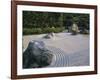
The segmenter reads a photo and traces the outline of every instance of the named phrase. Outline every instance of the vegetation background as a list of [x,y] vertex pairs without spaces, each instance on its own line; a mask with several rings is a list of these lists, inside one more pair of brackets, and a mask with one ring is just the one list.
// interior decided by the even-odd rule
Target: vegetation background
[[38,34],[48,33],[52,32],[56,33],[61,32],[67,29],[68,30],[70,29],[73,23],[77,24],[78,25],[80,30],[84,30],[85,29],[89,30],[89,14],[85,14],[73,13],[65,13],[49,12],[41,12],[27,11],[23,11],[23,35]]

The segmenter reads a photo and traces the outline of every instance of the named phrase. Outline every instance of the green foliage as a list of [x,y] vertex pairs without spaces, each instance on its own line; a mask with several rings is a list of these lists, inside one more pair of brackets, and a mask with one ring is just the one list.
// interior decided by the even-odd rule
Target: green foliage
[[42,29],[40,28],[25,28],[24,27],[23,32],[24,35],[35,34],[41,34],[42,33]]
[[48,27],[46,28],[42,28],[44,29],[38,28],[24,28],[23,31],[23,35],[38,34],[49,33],[53,32],[56,33],[61,32],[66,29],[63,28],[65,27],[59,28],[52,28]]
[[74,22],[75,23],[78,25],[79,29],[79,30],[84,31],[85,29],[89,30],[89,14],[85,14],[73,13],[64,13],[48,12],[43,12],[27,11],[23,11],[23,33],[24,35],[29,34],[36,34],[47,33],[54,32],[56,33],[61,32],[65,29],[70,29],[70,28]]

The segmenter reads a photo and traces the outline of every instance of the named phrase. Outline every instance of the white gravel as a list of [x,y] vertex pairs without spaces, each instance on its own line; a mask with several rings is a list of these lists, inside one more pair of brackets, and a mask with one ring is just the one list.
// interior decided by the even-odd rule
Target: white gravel
[[[42,37],[46,34],[37,35],[33,35],[23,36],[23,49],[26,49],[29,42],[29,41],[34,40],[39,40],[43,41],[46,45],[47,46],[53,47],[53,49],[57,52],[53,52],[53,54],[55,54],[56,61],[55,58],[52,64],[54,64],[49,66],[53,67],[57,67],[57,65],[60,66],[76,66],[89,65],[89,35],[82,35],[80,34],[76,35],[72,35],[69,33],[56,33],[54,38],[50,39],[45,39]],[[56,51],[59,51],[60,49],[60,53]],[[60,58],[57,58],[58,55]],[[60,54],[57,54],[58,53]]]

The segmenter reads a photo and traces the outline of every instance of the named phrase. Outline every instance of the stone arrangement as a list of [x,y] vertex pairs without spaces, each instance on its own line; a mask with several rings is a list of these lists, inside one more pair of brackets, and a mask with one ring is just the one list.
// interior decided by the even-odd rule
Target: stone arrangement
[[35,41],[30,41],[26,50],[24,51],[23,56],[23,68],[36,68],[45,67],[49,65],[50,65],[50,64],[52,61],[53,55],[52,55],[50,50],[47,49],[43,41],[39,41],[33,40]]
[[51,39],[51,38],[55,37],[55,33],[51,32],[53,33],[50,33],[46,34],[43,38],[47,39]]

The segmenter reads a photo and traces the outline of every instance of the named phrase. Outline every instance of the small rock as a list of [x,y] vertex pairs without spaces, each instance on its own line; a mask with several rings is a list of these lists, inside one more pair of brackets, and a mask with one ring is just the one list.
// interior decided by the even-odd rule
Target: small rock
[[55,35],[54,33],[50,33],[46,34],[43,38],[50,39],[56,36]]

